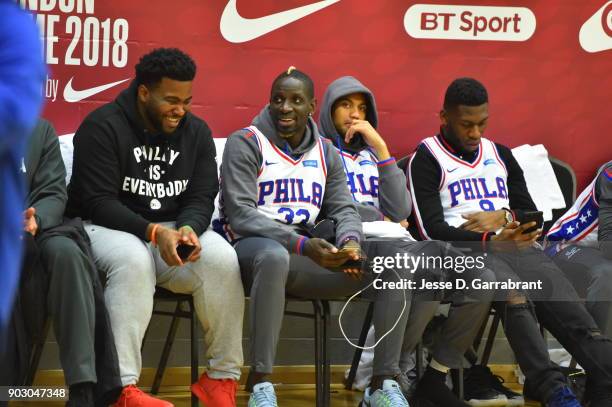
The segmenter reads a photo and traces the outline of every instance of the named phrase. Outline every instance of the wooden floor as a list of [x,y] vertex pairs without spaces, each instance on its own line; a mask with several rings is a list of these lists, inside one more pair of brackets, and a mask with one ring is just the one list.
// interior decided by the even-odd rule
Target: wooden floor
[[[298,407],[315,406],[315,385],[298,383],[314,383],[313,366],[302,366],[298,367],[278,367],[272,378],[274,382],[284,382],[275,388],[279,406],[284,407]],[[191,407],[191,395],[188,387],[184,384],[190,382],[188,368],[169,368],[162,383],[162,387],[158,396],[173,403],[176,407]],[[357,407],[362,398],[363,393],[359,391],[346,391],[341,384],[346,366],[332,366],[331,373],[332,382],[330,407]],[[492,371],[505,379],[506,385],[516,391],[521,391],[521,386],[517,383],[513,365],[492,365]],[[63,373],[59,371],[47,371],[38,373],[34,385],[63,386]],[[64,407],[65,401],[41,401],[39,402],[10,402],[9,407]],[[154,371],[150,369],[143,369],[140,385],[147,392],[151,384]],[[249,394],[239,390],[237,398],[237,407],[247,406]],[[530,407],[537,407],[540,403],[526,403]],[[247,376],[243,373],[243,380]]]
[[[305,385],[299,386],[297,385],[293,388],[282,388],[277,390],[278,404],[282,407],[311,407],[315,405],[315,391],[313,385]],[[331,407],[357,407],[362,397],[362,392],[344,390],[340,385],[332,385],[331,402]],[[160,394],[161,398],[171,402],[177,407],[191,407],[191,394],[184,391]],[[57,402],[29,402],[15,403],[11,402],[9,406],[20,407],[63,407],[65,403]],[[247,406],[248,398],[248,393],[240,391],[237,398],[237,407],[243,407]],[[539,403],[527,403],[526,406],[532,407],[536,407],[540,405]]]

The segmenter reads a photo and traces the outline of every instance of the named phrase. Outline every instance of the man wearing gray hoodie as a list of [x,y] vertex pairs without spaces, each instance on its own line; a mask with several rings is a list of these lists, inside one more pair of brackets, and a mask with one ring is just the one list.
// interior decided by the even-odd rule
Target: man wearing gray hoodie
[[[369,256],[375,251],[382,252],[374,243],[363,243],[360,218],[346,186],[342,163],[332,144],[320,136],[312,115],[316,105],[312,80],[302,72],[291,68],[274,79],[269,103],[253,121],[251,126],[229,136],[224,152],[221,173],[220,217],[215,223],[215,228],[234,244],[240,264],[244,283],[251,296],[250,319],[252,339],[251,368],[246,389],[252,391],[248,406],[268,407],[277,405],[273,387],[266,379],[272,370],[282,322],[286,293],[304,298],[332,299],[347,296],[367,287],[375,278],[366,268],[354,263],[360,259],[362,250]],[[391,330],[405,301],[404,290],[370,290],[375,304],[374,323],[378,332],[392,331],[375,349],[373,398],[372,406],[404,407],[408,404],[393,378],[399,374],[399,358],[406,317],[401,318],[396,329]],[[308,234],[318,217],[335,221],[335,244]],[[384,283],[401,279],[406,274],[400,269],[387,271],[376,277]]]
[[[390,232],[398,227],[392,223],[400,223],[404,229],[407,225],[406,219],[412,210],[412,202],[406,186],[406,176],[391,156],[383,138],[377,130],[378,120],[375,97],[372,92],[354,77],[344,76],[333,81],[325,92],[319,118],[319,127],[322,135],[331,140],[341,157],[348,187],[363,222],[389,221],[377,226],[384,236],[390,236]],[[426,327],[436,313],[442,299],[453,303],[439,337],[431,348],[433,359],[417,389],[417,396],[434,404],[447,407],[466,406],[445,386],[445,376],[450,368],[461,368],[463,355],[472,343],[482,322],[488,313],[492,292],[473,290],[450,290],[444,293],[438,289],[409,291],[413,300],[405,333],[400,369],[405,370],[409,356],[419,342]],[[388,251],[414,256],[447,257],[463,257],[463,254],[438,241],[416,242],[406,233],[406,237],[391,238],[372,235],[365,242],[375,240]],[[414,272],[415,287],[422,287],[422,282],[434,279],[450,281],[458,276],[452,268],[441,270],[421,267]],[[479,278],[492,279],[490,271],[483,269],[465,270],[460,276],[464,280]],[[397,379],[405,393],[409,393],[408,379],[403,372]],[[367,389],[364,401],[370,393]]]

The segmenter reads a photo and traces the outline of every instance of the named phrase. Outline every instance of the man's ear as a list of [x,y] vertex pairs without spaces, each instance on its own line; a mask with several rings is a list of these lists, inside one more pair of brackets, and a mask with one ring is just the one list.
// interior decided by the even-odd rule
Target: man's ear
[[439,112],[440,123],[442,127],[446,127],[448,123],[448,114],[444,109]]
[[310,115],[313,116],[316,110],[317,101],[316,98],[313,97],[313,98],[310,103],[311,109]]
[[150,93],[149,89],[143,84],[140,84],[137,89],[138,99],[141,103],[145,103],[148,101]]

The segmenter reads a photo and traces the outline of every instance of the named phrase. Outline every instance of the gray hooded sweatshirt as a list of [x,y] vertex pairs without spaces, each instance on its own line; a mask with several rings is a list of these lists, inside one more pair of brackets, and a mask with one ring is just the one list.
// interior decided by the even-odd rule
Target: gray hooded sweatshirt
[[[224,215],[228,218],[232,230],[244,237],[268,237],[280,243],[291,253],[299,253],[297,244],[301,237],[296,226],[284,224],[268,218],[257,209],[258,185],[257,181],[258,173],[263,164],[263,158],[254,137],[247,137],[249,131],[243,129],[235,132],[229,136],[224,150],[221,171],[221,198]],[[321,211],[322,215],[335,221],[336,225],[337,247],[349,237],[361,241],[362,233],[360,218],[347,188],[342,163],[336,149],[329,143],[324,141],[323,145],[327,167],[327,176]],[[295,156],[300,155],[317,146],[317,140],[320,136],[315,121],[309,119],[303,140],[295,149],[291,149],[287,142],[278,136],[267,105],[252,122],[273,144]]]
[[[355,78],[351,76],[344,76],[332,82],[326,90],[320,110],[319,123],[321,135],[331,140],[335,146],[346,152],[353,154],[357,153],[369,147],[361,136],[353,138],[350,144],[344,143],[344,134],[340,135],[336,129],[332,117],[333,104],[341,97],[354,93],[361,93],[365,95],[367,103],[366,119],[373,127],[377,129],[378,119],[375,98],[371,91]],[[379,208],[365,203],[357,203],[357,207],[363,222],[382,220],[385,215],[395,222],[407,219],[412,209],[412,202],[406,186],[406,178],[404,172],[395,165],[378,166],[379,178]]]

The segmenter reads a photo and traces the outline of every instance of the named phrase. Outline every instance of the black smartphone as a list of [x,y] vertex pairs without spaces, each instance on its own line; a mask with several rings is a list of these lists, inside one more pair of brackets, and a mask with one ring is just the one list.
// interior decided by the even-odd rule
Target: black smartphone
[[539,211],[525,211],[521,219],[521,224],[526,224],[535,221],[536,225],[522,232],[524,234],[530,233],[538,229],[542,228],[544,220],[543,219],[543,212]]
[[362,257],[356,260],[349,260],[340,266],[343,269],[358,269],[362,270],[362,268],[367,259]]
[[187,260],[196,247],[196,246],[184,244],[185,243],[182,243],[178,245],[176,250],[178,255],[180,259],[184,261]]

